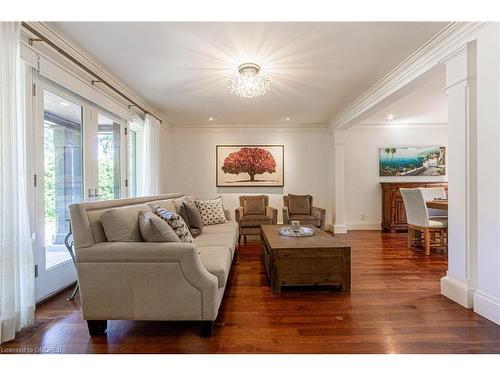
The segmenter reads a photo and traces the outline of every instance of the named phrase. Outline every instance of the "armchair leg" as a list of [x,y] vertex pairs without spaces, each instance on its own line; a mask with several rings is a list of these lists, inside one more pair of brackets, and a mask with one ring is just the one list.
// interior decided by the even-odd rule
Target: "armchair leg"
[[206,337],[211,337],[213,333],[213,329],[214,323],[213,321],[202,321],[201,323],[200,332],[201,336]]
[[107,329],[107,320],[87,320],[87,323],[90,336],[102,336],[105,332]]

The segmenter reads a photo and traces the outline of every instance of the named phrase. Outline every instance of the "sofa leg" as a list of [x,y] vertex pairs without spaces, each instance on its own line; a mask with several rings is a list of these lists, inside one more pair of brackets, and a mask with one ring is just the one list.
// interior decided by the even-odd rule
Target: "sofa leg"
[[213,321],[202,321],[201,323],[200,332],[201,336],[206,337],[211,337],[213,333],[213,329],[214,323]]
[[90,336],[100,336],[104,334],[107,329],[107,320],[87,320],[87,323]]

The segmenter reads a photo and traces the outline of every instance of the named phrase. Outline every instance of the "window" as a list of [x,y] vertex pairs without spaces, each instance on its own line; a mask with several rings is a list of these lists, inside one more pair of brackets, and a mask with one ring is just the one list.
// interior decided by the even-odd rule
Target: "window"
[[129,176],[130,196],[137,196],[137,130],[131,130],[129,134],[130,135],[129,140]]
[[128,141],[129,145],[129,195],[133,197],[138,195],[141,177],[140,173],[143,160],[143,153],[142,149],[143,139],[143,122],[139,119],[135,119],[130,124],[129,137]]
[[121,186],[121,162],[120,164],[121,154],[120,149],[121,143],[120,124],[99,112],[98,117],[98,191],[96,195],[102,200],[116,199],[120,198]]
[[81,202],[83,198],[83,135],[82,107],[63,97],[44,89],[43,147],[44,171],[43,179],[44,183],[44,214],[46,261],[46,269],[51,268],[71,259],[64,245],[64,239],[69,230],[69,217],[68,206],[73,203]]

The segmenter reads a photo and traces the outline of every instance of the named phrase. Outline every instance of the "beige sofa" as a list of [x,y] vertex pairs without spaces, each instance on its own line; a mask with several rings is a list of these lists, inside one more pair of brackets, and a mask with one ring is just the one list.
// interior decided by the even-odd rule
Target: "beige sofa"
[[[176,242],[164,243],[142,242],[136,217],[141,210],[152,211],[156,204],[171,209],[178,209],[184,194],[170,194],[165,195],[74,204],[69,207],[76,253],[77,270],[80,286],[83,318],[87,320],[90,334],[95,335],[103,334],[107,327],[107,320],[157,320],[164,321],[193,320],[202,322],[202,334],[211,336],[213,323],[217,317],[239,238],[237,223],[229,220],[223,224],[205,226],[201,235],[195,238],[194,244]],[[134,238],[129,242],[108,242],[99,216],[109,208],[121,208],[118,214],[128,218],[128,224],[117,221],[117,230],[138,234],[139,238]],[[230,217],[226,210],[226,218]]]

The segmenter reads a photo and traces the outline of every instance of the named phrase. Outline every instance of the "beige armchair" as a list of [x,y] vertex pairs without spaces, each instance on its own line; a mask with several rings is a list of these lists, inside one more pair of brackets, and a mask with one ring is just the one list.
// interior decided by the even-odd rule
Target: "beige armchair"
[[240,207],[235,210],[235,217],[237,224],[238,222],[240,241],[242,236],[243,236],[245,243],[247,239],[246,235],[260,235],[260,229],[261,225],[270,224],[277,224],[277,209],[269,206],[269,197],[266,195],[260,195],[258,196],[240,196],[239,199]]
[[326,211],[325,209],[313,206],[313,197],[310,195],[296,195],[290,194],[283,197],[284,206],[283,209],[283,224],[289,224],[293,220],[300,221],[301,224],[314,226],[320,228],[321,230],[325,230],[326,215]]

